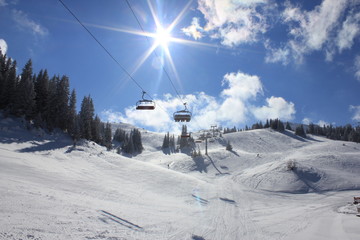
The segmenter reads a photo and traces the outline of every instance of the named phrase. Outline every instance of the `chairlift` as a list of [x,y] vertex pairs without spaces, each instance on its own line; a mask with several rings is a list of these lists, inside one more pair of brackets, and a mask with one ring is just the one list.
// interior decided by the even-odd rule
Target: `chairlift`
[[147,93],[144,91],[143,90],[142,96],[142,100],[139,100],[136,104],[136,110],[154,110],[155,108],[155,102],[151,100],[144,99],[144,95]]
[[190,138],[190,134],[183,134],[182,133],[181,138]]
[[178,111],[173,114],[173,115],[175,122],[190,122],[191,118],[192,115],[190,111],[187,110],[186,103],[184,103],[185,109],[183,110]]

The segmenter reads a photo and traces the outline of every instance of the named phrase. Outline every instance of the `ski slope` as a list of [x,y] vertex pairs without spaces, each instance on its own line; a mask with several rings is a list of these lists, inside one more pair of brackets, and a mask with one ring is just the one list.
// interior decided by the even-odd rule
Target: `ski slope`
[[[56,132],[51,135],[39,130],[30,129],[19,119],[5,118],[0,116],[0,239],[149,239],[346,239],[358,239],[360,235],[360,218],[356,216],[356,207],[351,203],[353,196],[360,196],[360,144],[334,141],[314,136],[304,139],[294,136],[291,132],[279,133],[268,129],[226,134],[223,138],[214,138],[208,145],[208,156],[204,155],[205,143],[197,144],[204,156],[193,159],[185,153],[168,154],[161,150],[163,134],[142,131],[144,150],[142,154],[131,157],[122,156],[88,141],[82,141],[75,148],[67,136]],[[226,141],[231,141],[234,151],[225,151]],[[295,170],[288,170],[288,161],[295,162]]]

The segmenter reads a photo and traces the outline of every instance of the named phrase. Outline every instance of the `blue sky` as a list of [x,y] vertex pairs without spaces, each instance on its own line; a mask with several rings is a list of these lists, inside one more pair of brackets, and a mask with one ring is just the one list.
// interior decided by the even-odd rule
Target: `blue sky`
[[[195,0],[191,1],[171,0],[127,0],[141,25],[137,21],[125,0],[62,0],[130,75],[132,79],[119,66],[94,40],[69,13],[58,0],[0,0],[0,48],[18,63],[19,73],[28,59],[32,59],[35,74],[41,69],[47,69],[50,75],[58,74],[70,76],[71,88],[76,88],[79,107],[83,97],[90,94],[94,101],[96,113],[105,121],[127,122],[154,131],[177,131],[182,126],[172,120],[172,113],[183,108],[182,102],[186,102],[194,117],[187,127],[191,130],[208,128],[214,124],[230,127],[243,127],[268,118],[279,118],[285,121],[308,123],[343,125],[347,123],[356,124],[360,121],[360,2],[351,0],[279,1],[265,0]],[[155,111],[135,111],[135,103],[141,98],[142,88],[158,103]],[[158,44],[157,24],[170,31],[167,44]]]

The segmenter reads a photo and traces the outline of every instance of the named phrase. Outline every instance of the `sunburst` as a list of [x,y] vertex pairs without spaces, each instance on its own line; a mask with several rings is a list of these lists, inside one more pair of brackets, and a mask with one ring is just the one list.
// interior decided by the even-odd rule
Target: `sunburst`
[[132,73],[133,74],[139,69],[154,51],[158,48],[166,54],[161,54],[162,57],[165,56],[176,78],[178,84],[181,84],[174,62],[170,53],[169,47],[169,43],[175,43],[188,45],[193,46],[201,46],[205,47],[218,48],[218,45],[189,40],[178,38],[173,37],[171,34],[173,30],[176,26],[182,19],[189,8],[193,0],[191,0],[186,4],[182,10],[171,23],[166,29],[159,19],[150,0],[147,0],[147,2],[156,26],[156,32],[147,32],[143,30],[141,25],[142,31],[131,30],[127,29],[123,29],[106,26],[91,24],[86,24],[98,28],[100,28],[108,30],[121,32],[143,36],[149,39],[155,39],[150,47],[139,59],[136,63]]

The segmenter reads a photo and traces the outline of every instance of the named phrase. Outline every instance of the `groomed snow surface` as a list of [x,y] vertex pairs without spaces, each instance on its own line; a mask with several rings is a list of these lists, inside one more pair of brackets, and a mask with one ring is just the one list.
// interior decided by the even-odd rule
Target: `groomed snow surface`
[[[226,134],[223,138],[209,139],[208,156],[205,156],[205,143],[197,143],[204,156],[193,159],[186,153],[169,153],[161,149],[164,134],[141,131],[145,152],[136,156],[123,156],[88,141],[81,141],[76,147],[72,146],[71,139],[60,133],[55,132],[51,135],[40,130],[29,129],[21,119],[5,118],[0,114],[0,239],[35,239],[39,240],[58,239],[190,239],[194,240],[211,239],[302,239],[360,239],[360,217],[356,217],[357,209],[352,203],[354,196],[360,196],[360,144],[330,140],[312,135],[305,139],[296,136],[291,132],[280,133],[267,129]],[[233,151],[224,150],[228,140],[233,147]]]

